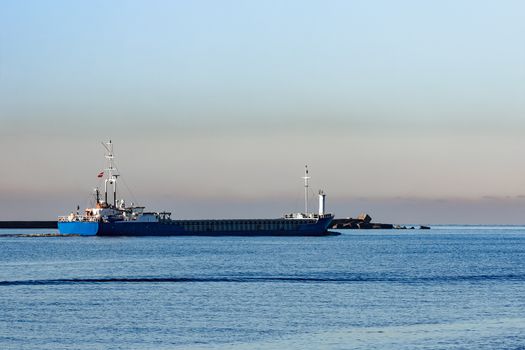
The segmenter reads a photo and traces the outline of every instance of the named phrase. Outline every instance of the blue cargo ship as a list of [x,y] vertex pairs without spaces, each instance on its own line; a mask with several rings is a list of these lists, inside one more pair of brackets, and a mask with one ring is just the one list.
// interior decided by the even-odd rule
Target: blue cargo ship
[[[145,207],[132,205],[126,206],[124,200],[117,200],[117,187],[118,175],[114,163],[113,145],[111,141],[103,144],[107,152],[105,156],[108,161],[108,167],[97,176],[101,178],[105,175],[104,184],[104,196],[101,200],[99,188],[95,189],[95,207],[87,208],[82,215],[77,211],[66,216],[58,217],[58,227],[60,234],[68,235],[70,234],[86,236],[177,236],[189,235],[210,236],[320,236],[338,234],[327,229],[335,216],[325,213],[325,194],[319,190],[319,213],[308,213],[308,170],[305,166],[304,182],[305,186],[305,213],[285,214],[282,218],[270,219],[232,219],[210,220],[206,219],[186,220],[180,220],[172,219],[170,212],[144,212]],[[108,200],[108,190],[112,190],[112,204]]]

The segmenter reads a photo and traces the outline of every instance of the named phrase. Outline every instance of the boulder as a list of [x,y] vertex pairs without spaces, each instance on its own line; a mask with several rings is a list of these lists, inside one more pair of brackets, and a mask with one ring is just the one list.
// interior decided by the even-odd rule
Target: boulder
[[372,229],[392,229],[395,227],[391,224],[386,224],[376,223],[372,223]]
[[369,223],[365,222],[362,222],[357,225],[359,229],[372,229],[373,227],[373,225]]
[[369,215],[365,213],[362,213],[358,215],[357,219],[366,223],[370,223],[372,220],[372,219]]

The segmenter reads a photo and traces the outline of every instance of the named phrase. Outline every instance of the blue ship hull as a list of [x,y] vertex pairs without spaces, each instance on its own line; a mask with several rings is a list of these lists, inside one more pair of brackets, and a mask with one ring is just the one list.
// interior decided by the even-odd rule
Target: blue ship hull
[[81,222],[77,221],[69,222],[61,222],[59,221],[57,226],[60,234],[67,235],[94,236],[98,234],[100,222]]
[[58,222],[58,229],[61,234],[75,234],[83,236],[186,236],[304,236],[321,236],[338,234],[327,230],[328,226],[332,220],[332,216],[305,223],[299,221],[282,219],[266,220],[172,220],[161,222],[116,221],[112,222]]

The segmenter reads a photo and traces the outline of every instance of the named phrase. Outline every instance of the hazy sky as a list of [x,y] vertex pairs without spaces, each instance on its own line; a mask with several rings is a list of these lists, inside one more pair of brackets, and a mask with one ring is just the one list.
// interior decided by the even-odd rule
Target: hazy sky
[[51,219],[85,203],[97,181],[96,175],[104,165],[102,140],[113,139],[119,167],[134,198],[152,209],[174,210],[174,217],[271,217],[302,209],[301,178],[304,164],[310,164],[313,191],[323,187],[328,195],[328,208],[341,218],[367,211],[377,220],[404,223],[525,223],[525,28],[524,1],[58,1],[0,1],[0,185],[0,219]]

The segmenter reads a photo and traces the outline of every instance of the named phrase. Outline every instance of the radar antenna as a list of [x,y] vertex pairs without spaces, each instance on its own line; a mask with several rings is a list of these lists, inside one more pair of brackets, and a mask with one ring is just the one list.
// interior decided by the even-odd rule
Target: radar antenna
[[304,179],[304,188],[305,206],[305,214],[308,214],[308,193],[309,181],[308,181],[311,177],[308,176],[308,167],[309,166],[305,165],[305,175],[301,178]]
[[116,173],[116,169],[114,166],[114,162],[113,145],[111,139],[107,142],[103,143],[102,144],[108,153],[104,156],[108,161],[108,166],[105,170],[107,171],[107,177],[105,180],[105,202],[108,203],[108,184],[112,185],[113,189],[113,204],[116,208],[117,202],[117,179],[119,175]]

